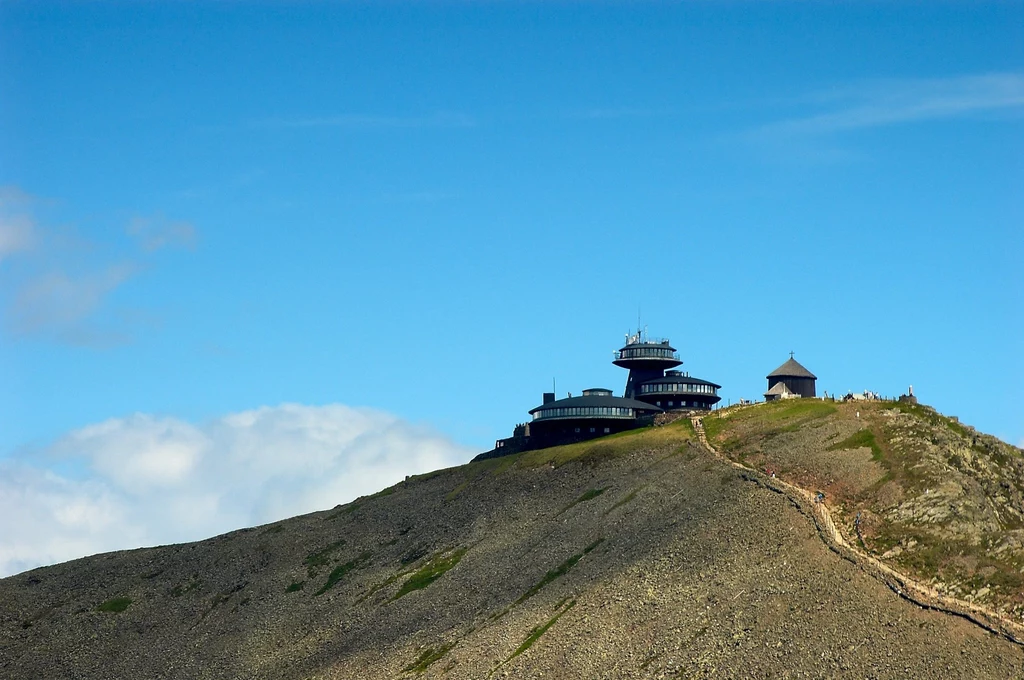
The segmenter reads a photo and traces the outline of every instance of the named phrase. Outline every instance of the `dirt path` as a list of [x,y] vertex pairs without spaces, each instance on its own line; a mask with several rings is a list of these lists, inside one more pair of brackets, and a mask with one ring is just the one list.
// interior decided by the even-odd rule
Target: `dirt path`
[[695,415],[690,417],[696,433],[702,445],[717,458],[741,472],[743,477],[773,491],[785,495],[804,515],[813,519],[819,535],[829,548],[886,585],[898,595],[922,607],[960,616],[1017,644],[1024,645],[1024,626],[981,606],[941,594],[926,585],[896,571],[879,560],[856,549],[839,531],[825,502],[817,502],[812,492],[755,470],[729,459],[712,446],[707,439],[701,417]]

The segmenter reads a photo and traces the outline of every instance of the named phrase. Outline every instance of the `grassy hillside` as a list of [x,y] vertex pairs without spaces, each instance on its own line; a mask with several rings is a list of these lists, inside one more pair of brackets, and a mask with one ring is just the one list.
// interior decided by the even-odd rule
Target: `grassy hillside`
[[[1020,677],[1024,659],[1019,647],[960,618],[919,609],[822,545],[812,524],[783,497],[759,487],[697,445],[689,421],[580,444],[483,461],[418,477],[347,505],[197,543],[98,555],[0,580],[0,677],[9,678],[289,678],[693,677],[916,677],[942,670],[944,677]],[[745,438],[768,442],[824,423],[837,412],[821,414],[808,402],[787,413],[764,410],[765,424],[743,426],[756,412],[734,412],[715,425],[717,436],[742,449]],[[882,488],[887,469],[868,452],[849,469],[882,467],[876,479],[864,471],[850,489]],[[785,474],[810,475],[815,467],[795,463]],[[836,420],[840,442],[859,431]],[[776,435],[754,435],[758,427],[779,428]],[[767,455],[752,444],[745,458]]]
[[881,402],[832,403],[816,400],[791,400],[725,410],[704,420],[710,440],[725,454],[752,467],[775,470],[778,476],[806,488],[823,490],[851,543],[953,596],[989,605],[1020,620],[1024,614],[1024,451],[942,416],[928,406]]

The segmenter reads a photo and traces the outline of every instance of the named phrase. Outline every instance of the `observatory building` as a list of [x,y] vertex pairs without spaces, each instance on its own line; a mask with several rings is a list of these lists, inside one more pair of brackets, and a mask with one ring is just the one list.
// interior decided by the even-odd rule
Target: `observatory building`
[[649,339],[640,333],[627,337],[626,345],[617,351],[613,363],[617,366],[628,369],[629,373],[624,392],[624,397],[640,400],[666,410],[693,409],[710,410],[720,399],[716,392],[721,386],[707,381],[691,377],[686,373],[674,369],[682,363],[676,350],[667,339]]
[[660,407],[641,401],[613,396],[611,390],[600,388],[584,390],[582,396],[556,400],[553,393],[544,394],[544,403],[529,411],[533,419],[530,424],[531,448],[540,448],[589,439],[635,428],[646,418],[662,411]]
[[628,430],[652,423],[655,414],[676,410],[709,410],[721,399],[716,392],[721,386],[674,369],[683,363],[668,339],[648,339],[643,331],[627,336],[625,345],[614,353],[613,363],[629,371],[623,397],[615,397],[610,389],[594,388],[584,390],[581,396],[556,400],[553,392],[543,393],[543,404],[530,410],[531,421],[516,426],[512,437],[497,440],[493,450],[479,455],[477,459],[495,457],[523,451],[577,442]]
[[766,376],[768,383],[768,389],[764,395],[767,401],[779,399],[798,397],[816,397],[816,376],[794,359],[792,351],[788,360],[772,372]]
[[668,410],[688,409],[711,410],[721,399],[716,392],[721,386],[705,380],[691,377],[688,373],[675,370],[668,370],[663,377],[647,381],[641,384],[638,399]]

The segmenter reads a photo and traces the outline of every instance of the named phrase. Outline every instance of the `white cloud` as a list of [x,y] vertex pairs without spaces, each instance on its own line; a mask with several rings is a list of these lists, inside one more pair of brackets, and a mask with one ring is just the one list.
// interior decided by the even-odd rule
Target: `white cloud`
[[[466,462],[473,453],[427,428],[411,424],[386,413],[340,405],[312,406],[288,404],[230,414],[199,426],[174,418],[139,414],[98,423],[70,432],[51,445],[39,459],[0,461],[0,576],[46,564],[104,551],[193,540],[333,506],[396,483],[403,477]],[[58,473],[56,469],[82,469],[84,474]]]
[[129,507],[100,482],[71,480],[49,471],[11,461],[0,463],[0,577],[40,565],[64,560],[102,550],[141,544],[145,536],[129,514]]
[[765,125],[757,130],[757,136],[808,134],[821,134],[919,121],[958,117],[965,115],[1024,109],[1024,73],[994,73],[934,79],[898,79],[871,81],[829,90],[802,99],[799,103],[826,110]]
[[196,467],[203,452],[209,445],[209,440],[197,427],[175,419],[160,419],[140,413],[127,418],[110,420],[74,431],[66,436],[53,447],[53,452],[69,457],[87,459],[98,475],[127,493],[146,494],[155,486],[172,487],[186,478]]

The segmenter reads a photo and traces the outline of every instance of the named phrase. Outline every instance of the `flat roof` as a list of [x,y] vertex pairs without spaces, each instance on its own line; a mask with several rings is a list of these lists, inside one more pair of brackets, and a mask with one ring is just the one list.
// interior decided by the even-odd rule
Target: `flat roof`
[[530,414],[557,408],[576,407],[603,407],[630,408],[638,410],[659,411],[664,410],[643,401],[607,395],[588,395],[576,397],[567,398],[547,403],[530,410]]
[[669,383],[698,384],[709,385],[717,389],[721,389],[721,386],[712,382],[697,378],[681,375],[668,375],[661,378],[646,381],[640,384],[665,384]]

